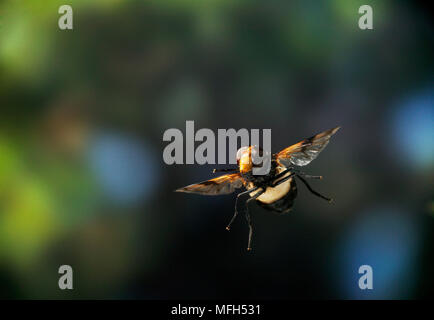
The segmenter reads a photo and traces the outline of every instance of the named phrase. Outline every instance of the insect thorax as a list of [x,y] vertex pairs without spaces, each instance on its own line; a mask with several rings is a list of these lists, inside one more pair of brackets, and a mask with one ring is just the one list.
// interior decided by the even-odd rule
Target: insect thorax
[[250,171],[246,173],[241,173],[242,177],[247,181],[250,186],[260,187],[264,188],[270,185],[273,181],[276,174],[278,174],[277,165],[276,161],[272,159],[270,170],[268,174],[264,175],[253,175],[252,171]]

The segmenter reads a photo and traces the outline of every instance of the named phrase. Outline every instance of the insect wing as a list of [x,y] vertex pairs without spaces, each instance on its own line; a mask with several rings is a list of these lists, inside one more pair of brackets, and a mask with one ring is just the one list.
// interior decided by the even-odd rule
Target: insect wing
[[180,192],[193,193],[205,195],[220,195],[233,193],[237,188],[241,188],[243,185],[243,180],[239,173],[234,174],[229,174],[223,175],[213,179],[194,184],[175,190],[176,192]]
[[280,163],[287,167],[293,165],[300,166],[304,166],[308,164],[317,157],[322,150],[327,146],[332,135],[334,135],[341,127],[336,127],[313,136],[284,149],[277,154],[276,157]]

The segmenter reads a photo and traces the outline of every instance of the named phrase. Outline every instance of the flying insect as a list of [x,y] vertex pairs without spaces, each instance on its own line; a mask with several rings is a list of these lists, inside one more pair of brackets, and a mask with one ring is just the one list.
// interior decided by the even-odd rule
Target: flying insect
[[214,169],[214,172],[232,172],[219,177],[180,188],[174,191],[207,195],[219,195],[230,194],[243,187],[247,190],[239,193],[236,198],[234,215],[225,229],[229,231],[233,222],[238,214],[238,199],[248,196],[245,202],[245,212],[249,227],[249,233],[247,250],[250,252],[253,232],[253,223],[248,208],[249,202],[254,201],[263,208],[281,214],[288,213],[292,209],[297,193],[297,187],[295,178],[299,179],[311,193],[329,202],[334,201],[312,189],[305,179],[322,179],[322,176],[314,176],[303,173],[297,167],[307,166],[328,144],[330,139],[341,127],[337,127],[332,129],[322,132],[288,147],[271,156],[270,171],[265,175],[253,175],[252,170],[256,165],[252,159],[257,153],[263,153],[262,149],[255,146],[249,146],[241,147],[237,152],[237,168],[231,169]]

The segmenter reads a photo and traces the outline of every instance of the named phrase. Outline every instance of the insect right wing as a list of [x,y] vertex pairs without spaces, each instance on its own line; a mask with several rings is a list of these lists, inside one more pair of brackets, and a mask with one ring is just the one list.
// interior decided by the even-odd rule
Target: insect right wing
[[241,188],[243,185],[243,179],[239,173],[229,174],[223,175],[213,179],[194,184],[175,190],[175,192],[182,192],[199,194],[206,195],[220,195],[233,193],[237,188]]
[[331,136],[335,134],[341,127],[337,127],[332,129],[328,130],[301,141],[295,144],[280,151],[276,156],[277,160],[281,163],[287,167],[293,165],[300,166],[304,166],[308,164],[318,156],[319,154],[327,145]]

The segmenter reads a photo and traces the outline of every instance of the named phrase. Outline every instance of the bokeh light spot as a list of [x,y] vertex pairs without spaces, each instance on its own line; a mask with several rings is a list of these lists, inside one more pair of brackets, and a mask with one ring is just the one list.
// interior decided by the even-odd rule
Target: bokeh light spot
[[91,165],[108,198],[111,201],[121,205],[134,205],[147,199],[150,194],[154,189],[157,178],[157,169],[155,160],[149,147],[141,143],[130,137],[125,136],[121,134],[109,133],[103,133],[97,135],[93,140],[89,151]]
[[[409,214],[390,205],[372,209],[362,215],[362,218],[352,225],[341,240],[338,250],[339,270],[336,281],[341,284],[340,293],[345,299],[395,299],[408,298],[411,294],[411,290],[415,282],[413,278],[415,274],[417,250],[419,244],[420,234],[418,226],[414,218]],[[361,276],[358,272],[360,265],[370,265],[373,270],[373,290],[361,290],[358,285],[358,281]]]
[[[433,165],[434,161],[434,91],[430,91],[415,95],[405,100],[399,105],[394,117],[393,128],[395,153],[399,156],[397,158],[410,163],[418,169],[423,169]],[[401,155],[405,155],[404,160]]]

